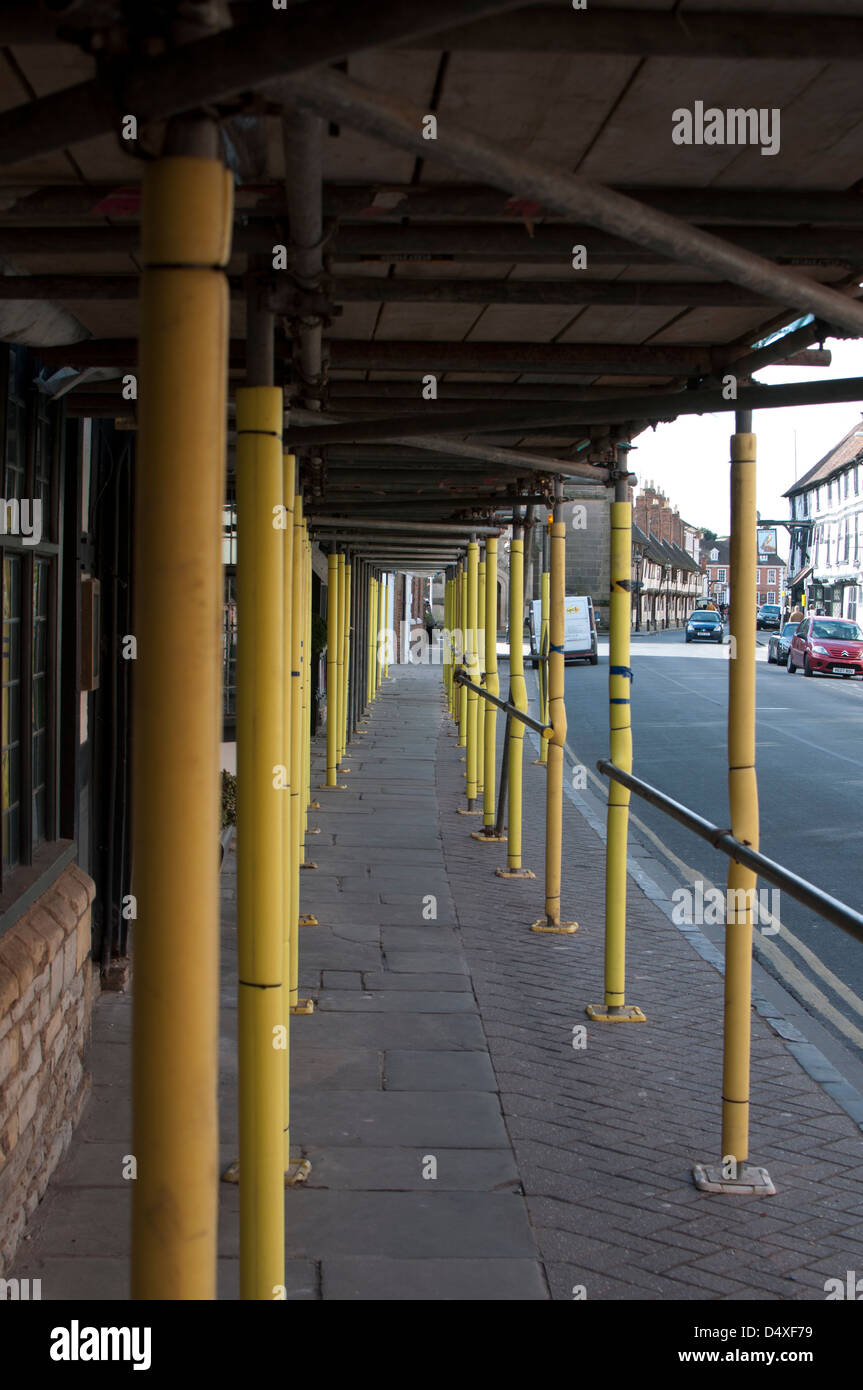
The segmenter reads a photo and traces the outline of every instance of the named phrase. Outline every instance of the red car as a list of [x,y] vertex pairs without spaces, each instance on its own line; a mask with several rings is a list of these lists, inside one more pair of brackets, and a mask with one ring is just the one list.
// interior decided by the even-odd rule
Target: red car
[[802,668],[805,676],[813,676],[816,672],[846,676],[863,676],[863,630],[853,620],[821,617],[812,617],[804,620],[799,626],[791,641],[787,667],[788,673],[793,675],[798,667]]

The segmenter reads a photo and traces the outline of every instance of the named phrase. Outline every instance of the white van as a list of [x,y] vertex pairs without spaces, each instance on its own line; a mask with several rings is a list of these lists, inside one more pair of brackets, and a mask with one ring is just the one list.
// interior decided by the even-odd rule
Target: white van
[[[593,665],[598,664],[596,621],[591,596],[567,596],[565,602],[564,660],[584,660]],[[542,654],[540,650],[541,628],[541,600],[537,599],[531,602],[529,610],[530,647],[532,666],[537,667]]]

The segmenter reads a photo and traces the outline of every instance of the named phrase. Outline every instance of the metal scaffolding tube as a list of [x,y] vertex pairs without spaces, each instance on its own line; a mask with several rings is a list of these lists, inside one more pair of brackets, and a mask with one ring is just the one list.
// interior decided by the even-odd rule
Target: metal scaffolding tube
[[425,159],[437,153],[451,166],[536,200],[550,211],[582,217],[591,225],[682,262],[696,266],[785,305],[809,311],[856,336],[863,336],[863,306],[828,288],[679,219],[591,181],[513,155],[502,147],[447,122],[446,141],[430,142],[423,139],[423,111],[384,96],[333,71],[319,71],[287,82],[301,103],[326,118],[336,119]]

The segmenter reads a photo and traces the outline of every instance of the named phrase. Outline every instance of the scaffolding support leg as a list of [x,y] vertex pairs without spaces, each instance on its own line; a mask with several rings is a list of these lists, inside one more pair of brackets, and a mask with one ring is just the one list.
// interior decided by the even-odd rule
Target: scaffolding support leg
[[[468,560],[466,594],[465,653],[466,669],[471,682],[478,683],[477,634],[478,588],[478,562],[479,546],[473,539],[468,546]],[[475,804],[477,799],[477,769],[478,697],[475,690],[468,690],[466,714],[466,789],[467,807],[463,814],[478,814]]]
[[[526,713],[528,704],[524,672],[523,643],[524,613],[524,543],[522,526],[514,525],[510,552],[510,593],[509,616],[510,678],[510,702],[518,709]],[[507,755],[508,765],[508,810],[507,865],[505,869],[497,868],[496,875],[508,878],[535,878],[535,874],[522,866],[522,799],[524,724],[519,718],[512,718],[509,722]]]
[[[220,161],[217,127],[204,119],[170,127],[165,157],[148,164],[143,180],[139,435],[135,517],[135,631],[138,642],[133,760],[134,890],[137,900],[133,1042],[133,1147],[139,1166],[132,1196],[132,1296],[137,1300],[208,1300],[216,1297],[219,882],[215,847],[219,829],[220,637],[224,597],[218,542],[224,503],[228,312],[228,291],[223,269],[230,255],[233,183]],[[192,977],[176,968],[176,944],[180,939],[196,963]]]
[[237,390],[238,636],[237,728],[238,782],[238,896],[240,1131],[240,1261],[241,1295],[244,1299],[273,1300],[275,1289],[284,1282],[284,1099],[288,1010],[285,996],[283,818],[290,809],[275,769],[285,762],[284,545],[272,519],[283,499],[282,390],[271,386]]
[[[739,412],[731,442],[731,531],[730,550],[733,578],[730,618],[731,656],[729,663],[728,725],[729,797],[732,835],[757,850],[759,846],[759,815],[756,765],[755,655],[756,651],[756,620],[753,599],[756,588],[757,548],[756,475],[756,437],[751,431],[751,412]],[[720,1165],[695,1165],[692,1173],[697,1187],[706,1192],[772,1195],[776,1192],[767,1170],[749,1163],[749,1134],[752,942],[757,875],[730,859],[727,880],[721,1158]]]
[[551,722],[551,736],[542,738],[542,746],[547,749],[545,878],[545,919],[532,923],[532,931],[571,935],[579,927],[575,921],[561,921],[563,781],[567,721],[564,697],[565,693],[564,646],[565,624],[565,527],[559,495],[561,486],[557,483],[550,543],[550,575],[543,574],[543,590],[547,599],[549,656],[547,714],[542,722]]
[[[479,842],[497,843],[506,838],[503,829],[503,815],[498,829],[495,804],[496,786],[496,747],[497,707],[490,702],[483,701],[486,706],[484,721],[483,828],[471,834]],[[485,643],[485,686],[490,695],[498,697],[500,692],[497,656],[497,537],[488,537],[486,543],[486,571],[485,604],[483,616]],[[502,771],[506,769],[508,738],[505,736]]]
[[[610,598],[609,609],[609,720],[611,760],[624,771],[632,772],[631,690],[632,676],[630,665],[631,612],[631,538],[632,510],[626,478],[629,444],[618,445],[618,480],[615,485],[615,499],[611,504]],[[610,1022],[619,1021],[642,1022],[646,1019],[639,1007],[625,1003],[626,914],[627,910],[627,856],[630,792],[612,779],[608,795],[606,857],[605,991],[604,1005],[589,1005],[585,1011],[594,1021]]]

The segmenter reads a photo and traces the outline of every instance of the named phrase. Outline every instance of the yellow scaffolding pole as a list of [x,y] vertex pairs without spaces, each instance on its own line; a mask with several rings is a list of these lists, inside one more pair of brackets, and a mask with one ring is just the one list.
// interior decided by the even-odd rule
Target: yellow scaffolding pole
[[296,854],[296,843],[292,831],[291,808],[293,782],[299,771],[293,759],[293,685],[291,661],[294,619],[293,587],[294,505],[296,463],[293,454],[284,453],[282,461],[283,583],[283,650],[285,663],[283,716],[285,733],[285,802],[282,818],[282,865],[284,876],[283,950],[284,954],[283,981],[284,1028],[283,1045],[283,1159],[286,1173],[290,1165],[290,1011],[297,999],[290,989],[297,965],[295,954],[296,945],[294,924],[297,919],[299,907],[299,890],[293,871]]
[[450,711],[450,673],[451,669],[450,650],[450,605],[451,581],[448,577],[444,580],[444,618],[442,636],[442,668],[441,675],[447,710],[448,714]]
[[[486,666],[485,614],[486,563],[485,555],[478,565],[478,593],[476,631],[478,678],[481,684],[485,682]],[[484,730],[487,701],[478,697],[477,708],[477,793],[482,795],[484,788],[485,761],[484,752]]]
[[[611,529],[609,621],[609,738],[611,761],[628,773],[632,773],[632,751],[630,641],[632,626],[632,507],[625,463],[630,445],[618,445],[618,473],[623,474],[614,485],[614,501],[610,505]],[[627,843],[630,830],[630,792],[615,781],[610,785],[606,819],[606,925],[605,1004],[588,1004],[586,1014],[600,1023],[644,1023],[642,1010],[624,1001],[627,976]]]
[[294,541],[292,557],[293,591],[293,613],[290,654],[292,699],[291,718],[291,764],[292,768],[290,814],[291,856],[289,861],[292,902],[291,915],[289,998],[291,1015],[304,1015],[315,1011],[312,999],[299,997],[299,925],[317,925],[317,919],[311,914],[301,914],[300,869],[304,859],[305,845],[305,829],[304,814],[308,804],[307,767],[307,741],[304,737],[304,717],[308,702],[306,692],[308,674],[304,667],[308,616],[306,603],[309,587],[306,573],[308,561],[305,524],[302,512],[302,496],[298,492],[294,498]]
[[341,646],[341,578],[344,567],[344,557],[332,551],[328,557],[327,634],[327,723],[326,729],[327,767],[326,781],[320,789],[345,789],[344,784],[338,784],[338,767],[340,756],[339,742],[341,711],[341,664],[339,659]]
[[391,579],[388,574],[384,574],[384,582],[381,586],[381,631],[384,636],[384,646],[381,653],[381,677],[389,677],[389,596],[391,596]]
[[305,862],[305,836],[308,826],[308,810],[319,808],[319,802],[311,800],[311,728],[310,721],[311,699],[311,665],[312,657],[311,634],[312,556],[312,549],[307,526],[302,510],[302,499],[300,499],[300,515],[302,523],[302,547],[303,557],[302,580],[302,594],[303,632],[300,663],[302,694],[301,727],[301,740],[303,771],[303,784],[301,796],[301,823],[300,864]]
[[327,785],[334,788],[337,784],[338,744],[338,654],[339,632],[339,556],[333,552],[328,555],[327,682]]
[[[756,441],[753,433],[735,433],[731,441],[731,560],[733,580],[730,623],[733,660],[729,662],[728,739],[729,757],[728,785],[732,835],[755,850],[759,849],[759,817],[755,733],[755,606],[757,549],[756,534]],[[730,860],[727,880],[729,909],[727,915],[726,948],[725,1031],[723,1073],[722,1153],[742,1162],[748,1155],[752,933],[752,907],[756,883],[756,873]],[[741,890],[745,906],[737,907]]]
[[[454,681],[454,673],[457,662],[456,639],[456,629],[458,625],[458,587],[457,570],[454,569],[450,582],[449,637],[449,712],[451,720],[457,725],[459,716],[460,698],[460,692]],[[457,736],[457,729],[452,732]]]
[[[538,666],[540,694],[540,721],[547,725],[550,721],[549,686],[549,664],[543,665],[542,657],[549,654],[550,577],[547,558],[547,547],[549,543],[546,535],[543,547],[543,566],[541,574],[541,624],[539,638],[539,652],[540,660]],[[548,765],[549,741],[543,739],[537,764]],[[548,531],[551,531],[552,517],[548,516]]]
[[[485,633],[485,687],[490,695],[498,697],[500,692],[497,656],[497,569],[498,537],[491,536],[486,539],[486,571],[485,604],[483,618]],[[472,837],[478,841],[496,842],[507,837],[495,835],[496,808],[496,742],[497,708],[493,703],[482,701],[486,706],[483,732],[484,742],[483,825],[481,830],[472,832]]]
[[[465,662],[468,678],[474,685],[479,683],[477,639],[478,593],[478,565],[479,545],[473,539],[468,546],[466,597],[465,646]],[[466,734],[466,788],[467,806],[466,810],[459,809],[461,814],[479,814],[474,805],[477,799],[477,770],[478,696],[475,690],[469,689],[467,693]]]
[[375,624],[375,579],[370,573],[368,583],[368,636],[367,659],[367,704],[370,705],[374,697],[374,678]]
[[285,763],[284,541],[273,525],[274,510],[283,502],[283,464],[281,442],[283,403],[281,388],[259,387],[237,389],[238,643],[237,692],[238,841],[237,846],[238,892],[240,1135],[240,1292],[243,1299],[272,1300],[284,1280],[284,1149],[283,1145],[287,1009],[284,988],[284,815],[290,812],[276,767]]
[[342,724],[341,728],[342,748],[342,757],[346,755],[348,742],[350,682],[349,676],[350,666],[351,632],[351,600],[352,568],[346,558],[344,581],[343,665],[342,684]]
[[[618,479],[615,484],[615,500],[610,505],[611,520],[609,630],[609,719],[611,760],[624,771],[631,772],[633,753],[631,722],[631,671],[630,666],[632,549],[631,544],[632,506],[628,498],[627,444],[618,446]],[[594,1021],[646,1021],[640,1007],[625,1004],[625,984],[628,832],[630,791],[613,780],[608,792],[606,859],[605,1005],[588,1005],[586,1011]]]
[[[510,700],[514,707],[526,713],[528,709],[523,656],[524,602],[524,543],[522,526],[517,523],[513,525],[513,536],[510,548],[509,633]],[[520,719],[512,717],[506,754],[508,762],[508,809],[507,868],[497,868],[496,875],[507,878],[534,878],[536,874],[522,866],[522,802],[524,725]]]
[[[297,642],[292,653],[292,674],[299,687],[299,705],[292,734],[296,757],[302,769],[296,798],[292,796],[292,831],[296,839],[295,871],[297,880],[297,903],[301,906],[300,867],[316,867],[312,864],[305,864],[305,837],[308,830],[308,809],[319,809],[319,803],[311,800],[310,776],[311,604],[311,546],[303,513],[302,497],[299,493],[295,499],[295,520],[299,528],[295,548],[295,582],[297,589]],[[294,947],[293,958],[297,972],[292,978],[292,1013],[307,1014],[314,1011],[313,1000],[298,997],[298,947]],[[298,943],[299,925],[317,925],[318,920],[312,913],[299,913],[293,928],[294,940]]]
[[[756,618],[755,609],[757,554],[756,471],[756,437],[751,431],[751,411],[737,412],[735,434],[731,437],[730,514],[730,556],[733,580],[729,622],[731,642],[728,696],[728,781],[732,836],[757,851],[759,847],[759,816],[756,765]],[[767,1169],[749,1164],[749,1130],[752,943],[757,874],[731,859],[728,868],[726,910],[724,1035],[722,1101],[722,1159],[718,1165],[696,1164],[692,1172],[696,1185],[701,1191],[762,1196],[776,1193]]]
[[[207,157],[169,156],[147,165],[144,174],[139,366],[141,383],[135,516],[135,632],[138,640],[133,753],[134,886],[138,915],[134,949],[136,983],[133,1022],[133,1148],[139,1164],[132,1195],[132,1296],[137,1300],[208,1300],[216,1297],[219,882],[215,849],[219,831],[220,653],[224,595],[220,548],[224,496],[228,313],[228,290],[222,269],[230,255],[233,182],[220,163],[215,126],[201,123],[212,136]],[[192,973],[177,969],[177,941],[196,964]]]
[[345,555],[341,552],[338,557],[337,624],[337,659],[336,682],[337,710],[336,736],[337,740],[337,764],[341,764],[345,750],[345,746],[343,734],[345,725],[344,654],[346,624],[345,619],[346,571]]
[[547,712],[542,722],[551,722],[551,735],[542,739],[543,747],[547,747],[545,880],[545,922],[541,919],[532,924],[532,931],[565,934],[576,932],[578,925],[575,921],[561,921],[562,828],[564,755],[567,729],[564,653],[565,619],[565,526],[560,498],[560,485],[556,484],[550,543],[550,572],[542,575],[544,593],[547,597],[548,631],[548,671]]
[[[468,661],[468,581],[464,563],[460,560],[458,569],[459,635],[460,664],[466,665]],[[458,698],[459,722],[459,731],[458,746],[467,748],[468,702],[468,693],[465,685],[460,685]]]
[[383,603],[383,595],[385,579],[383,573],[375,585],[375,648],[373,673],[374,683],[374,692],[376,697],[382,679],[382,657],[381,646]]

